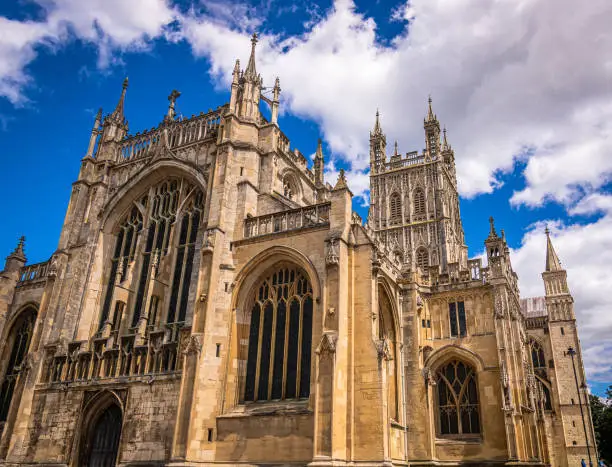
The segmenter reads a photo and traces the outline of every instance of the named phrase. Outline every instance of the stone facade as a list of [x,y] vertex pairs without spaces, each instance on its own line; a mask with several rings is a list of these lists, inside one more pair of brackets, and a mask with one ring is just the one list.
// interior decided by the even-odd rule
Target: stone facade
[[[158,127],[130,136],[124,110],[127,79],[115,110],[103,118],[100,110],[71,196],[57,250],[48,262],[27,266],[23,239],[0,272],[1,417],[0,460],[6,465],[119,465],[123,466],[270,465],[337,466],[499,464],[574,466],[587,455],[587,438],[594,458],[592,427],[584,392],[577,388],[585,380],[573,306],[565,275],[548,237],[545,281],[546,297],[521,300],[503,231],[498,236],[493,221],[486,241],[487,267],[478,259],[468,260],[461,219],[453,151],[430,105],[424,123],[426,150],[400,155],[397,147],[387,163],[385,137],[378,114],[371,136],[371,208],[366,224],[352,210],[352,196],[342,171],[334,186],[323,182],[324,157],[320,142],[312,170],[277,125],[280,89],[277,79],[270,99],[262,95],[262,79],[255,69],[255,38],[246,69],[234,68],[230,102],[205,114],[179,120],[174,109],[179,93],[173,90],[167,115]],[[271,108],[269,122],[259,111],[263,100]]]

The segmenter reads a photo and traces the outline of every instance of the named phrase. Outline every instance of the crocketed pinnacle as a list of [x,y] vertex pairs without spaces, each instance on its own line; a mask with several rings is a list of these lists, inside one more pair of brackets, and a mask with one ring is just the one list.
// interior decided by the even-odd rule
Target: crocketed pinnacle
[[21,236],[19,240],[18,244],[13,252],[11,253],[10,257],[16,258],[20,259],[24,261],[26,260],[25,251],[24,253],[25,236]]
[[258,41],[258,36],[256,32],[252,36],[251,41],[252,47],[251,52],[247,66],[244,73],[245,78],[253,78],[257,77],[256,67],[255,60],[255,51],[256,45]]
[[487,238],[493,239],[498,237],[497,233],[495,229],[494,218],[491,216],[489,219],[490,226],[490,230],[489,237]]
[[126,92],[129,82],[127,76],[123,82],[122,90],[120,98],[116,107],[112,114],[113,119],[121,122],[125,119],[124,114],[124,104]]
[[428,98],[428,111],[427,116],[425,120],[426,123],[433,122],[437,121],[437,118],[433,111],[432,106],[432,99],[430,95]]
[[315,156],[315,160],[323,160],[322,141],[319,137]]
[[545,272],[563,271],[560,261],[554,249],[550,236],[550,232],[547,226],[545,231],[547,238],[546,266]]
[[380,122],[380,116],[379,111],[377,108],[375,120],[375,124],[372,133],[372,135],[380,135],[382,134],[382,130]]
[[348,188],[347,181],[344,169],[340,169],[338,177],[338,179],[335,186],[334,185],[334,190],[336,190]]

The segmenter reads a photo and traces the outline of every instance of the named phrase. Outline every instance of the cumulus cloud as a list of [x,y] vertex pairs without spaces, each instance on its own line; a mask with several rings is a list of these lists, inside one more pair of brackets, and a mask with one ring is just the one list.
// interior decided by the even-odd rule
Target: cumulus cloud
[[15,21],[0,16],[0,30],[4,31],[0,39],[0,97],[4,97],[18,106],[28,100],[23,90],[32,80],[26,70],[29,63],[36,58],[38,51],[41,47],[59,46],[74,37],[95,44],[99,51],[99,66],[104,67],[113,61],[116,51],[137,50],[146,48],[150,39],[163,35],[166,27],[178,18],[178,12],[165,0],[132,0],[128,2],[120,0],[34,0],[44,9],[44,19],[39,21]]
[[612,215],[608,214],[595,222],[585,225],[554,220],[534,224],[525,235],[519,248],[512,251],[512,263],[519,276],[519,283],[522,296],[539,296],[544,295],[543,283],[541,277],[545,264],[546,238],[544,232],[546,223],[551,231],[553,244],[562,264],[567,270],[569,288],[575,299],[575,309],[588,379],[606,382],[612,381],[612,344],[609,339],[612,334],[612,316],[609,312],[610,266],[612,259]]

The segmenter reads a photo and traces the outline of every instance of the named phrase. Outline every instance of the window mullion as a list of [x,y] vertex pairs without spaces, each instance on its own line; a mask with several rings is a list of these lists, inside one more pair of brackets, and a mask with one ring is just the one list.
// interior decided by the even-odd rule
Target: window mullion
[[296,399],[299,399],[299,394],[301,374],[301,361],[302,345],[303,323],[303,296],[299,302],[300,306],[299,311],[299,318],[297,350],[296,380]]
[[271,340],[269,361],[268,384],[268,390],[267,399],[270,400],[271,398],[273,382],[274,366],[274,359],[276,339],[276,327],[278,304],[278,287],[276,287],[276,295],[275,299],[273,303],[272,311],[273,315],[272,321],[271,336]]
[[254,393],[253,400],[256,401],[258,400],[259,383],[260,375],[261,358],[262,350],[262,342],[264,322],[265,310],[266,307],[264,302],[261,308],[260,317],[260,321],[258,334],[257,362],[256,367],[254,387]]

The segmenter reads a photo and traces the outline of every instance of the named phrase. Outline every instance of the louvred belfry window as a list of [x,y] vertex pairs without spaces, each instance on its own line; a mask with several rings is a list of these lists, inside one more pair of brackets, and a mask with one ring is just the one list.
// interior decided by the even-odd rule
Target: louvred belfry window
[[244,401],[257,401],[308,398],[310,390],[310,378],[313,308],[313,301],[311,284],[306,276],[301,270],[294,267],[284,267],[277,270],[262,280],[256,288],[252,299],[248,341],[248,349]]
[[425,215],[426,211],[425,204],[425,198],[423,190],[419,189],[415,189],[413,197],[414,197],[414,207],[413,211],[415,216],[421,216]]
[[391,195],[390,202],[390,224],[397,224],[401,223],[401,199],[399,194],[395,193]]
[[422,248],[417,251],[416,259],[417,267],[418,268],[420,269],[422,273],[426,273],[429,265],[429,261],[427,249]]
[[436,379],[438,422],[438,430],[440,435],[471,435],[480,433],[478,390],[474,368],[464,362],[455,360],[448,363],[437,370]]

